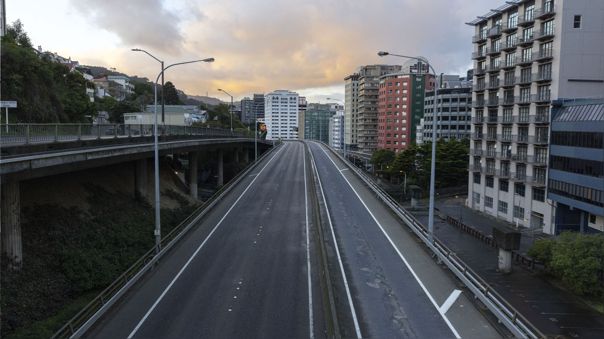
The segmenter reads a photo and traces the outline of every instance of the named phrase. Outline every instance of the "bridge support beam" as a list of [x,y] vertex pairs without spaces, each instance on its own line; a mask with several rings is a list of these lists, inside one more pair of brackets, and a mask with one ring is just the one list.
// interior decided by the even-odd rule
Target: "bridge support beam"
[[249,149],[243,148],[244,161],[246,165],[247,164],[251,161],[249,159],[250,157],[250,153]]
[[147,195],[148,178],[147,165],[147,159],[140,159],[136,161],[135,168],[136,166],[135,173],[135,194],[137,198],[141,200],[145,200]]
[[217,167],[218,176],[217,183],[218,187],[220,187],[224,185],[224,173],[223,169],[224,165],[223,158],[223,150],[219,148],[218,152],[217,161],[218,162]]
[[12,270],[18,270],[21,268],[23,255],[22,252],[22,239],[20,219],[20,188],[19,181],[8,181],[2,184],[1,193],[1,229],[2,251],[8,257],[8,268]]
[[238,148],[234,150],[234,162],[237,164],[239,164],[240,160],[240,151]]
[[188,180],[189,188],[189,193],[192,198],[198,199],[198,168],[199,152],[189,152],[188,156],[189,158],[189,176]]

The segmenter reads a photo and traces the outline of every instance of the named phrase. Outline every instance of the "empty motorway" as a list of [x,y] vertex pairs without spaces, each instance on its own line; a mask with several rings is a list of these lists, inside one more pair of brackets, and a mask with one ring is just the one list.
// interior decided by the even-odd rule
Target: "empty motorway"
[[[84,335],[93,338],[325,338],[331,336],[329,304],[319,249],[324,247],[327,257],[339,334],[348,338],[500,338],[499,334],[463,292],[456,281],[438,265],[411,235],[325,146],[316,143],[286,142],[271,153],[221,201],[138,283]],[[323,244],[317,239],[322,229]]]

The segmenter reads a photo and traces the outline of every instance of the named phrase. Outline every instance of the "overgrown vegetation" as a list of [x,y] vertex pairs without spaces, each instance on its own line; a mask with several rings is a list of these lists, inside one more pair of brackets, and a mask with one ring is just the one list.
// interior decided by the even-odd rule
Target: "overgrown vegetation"
[[586,296],[604,298],[604,235],[589,235],[572,232],[564,232],[560,236],[550,239],[543,239],[537,240],[528,253],[532,257],[544,263],[548,273],[561,280],[569,289],[578,294]]
[[[396,154],[392,151],[382,149],[375,152],[372,157],[371,161],[377,173],[383,176],[390,181],[401,182],[406,173],[408,184],[414,184],[427,189],[430,177],[431,155],[431,150],[432,144],[429,142],[419,146],[414,144],[403,151]],[[467,168],[469,149],[469,142],[467,139],[459,140],[454,139],[449,141],[439,140],[436,145],[436,188],[444,188],[458,186],[467,182]]]
[[[84,211],[78,208],[66,208],[55,205],[40,205],[24,210],[22,226],[24,265],[20,272],[9,272],[2,266],[1,284],[2,332],[4,338],[34,338],[49,337],[95,295],[109,284],[143,254],[153,246],[153,209],[148,203],[136,200],[131,196],[124,193],[111,193],[97,186],[87,186],[90,211]],[[173,210],[162,208],[162,229],[165,235],[193,211],[194,206],[174,192],[168,192],[167,196],[180,203],[181,207]]]

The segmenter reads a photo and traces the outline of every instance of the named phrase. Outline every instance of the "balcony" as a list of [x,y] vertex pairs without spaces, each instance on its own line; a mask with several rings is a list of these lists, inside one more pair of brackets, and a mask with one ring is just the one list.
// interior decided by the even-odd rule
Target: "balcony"
[[473,91],[484,91],[486,87],[485,83],[479,83],[473,86]]
[[478,68],[474,69],[474,75],[481,75],[486,73],[486,68]]
[[483,133],[476,133],[476,132],[472,134],[472,139],[475,140],[483,140],[483,135],[484,137]]
[[546,166],[547,164],[547,157],[545,156],[541,156],[529,155],[528,158],[528,162],[536,166]]
[[503,83],[503,87],[511,87],[515,85],[515,84],[519,82],[519,79],[516,77],[505,77]]
[[497,141],[497,135],[495,134],[487,134],[487,136],[486,140],[489,141]]
[[529,45],[533,43],[534,39],[534,37],[532,34],[531,36],[525,37],[519,37],[518,40],[518,45],[523,46]]
[[549,124],[550,120],[549,114],[546,114],[542,113],[534,116],[533,117],[534,120],[533,120],[535,124]]
[[491,56],[494,56],[501,53],[501,49],[499,45],[498,47],[494,48],[487,48],[487,49],[486,53]]
[[539,50],[537,54],[533,55],[533,60],[536,61],[545,61],[553,58],[553,49],[545,49],[543,50]]
[[531,96],[531,100],[532,102],[541,103],[550,102],[551,100],[551,96],[549,92],[544,93],[534,94]]
[[549,39],[554,37],[554,30],[552,29],[547,29],[545,30],[540,30],[534,33],[534,39],[541,40]]
[[517,59],[519,58],[513,57],[505,60],[502,66],[503,69],[507,69],[514,68],[517,64]]
[[502,30],[500,25],[496,25],[488,30],[488,34],[487,34],[489,38],[493,38],[501,35],[502,34]]
[[527,156],[526,154],[515,154],[517,155],[513,155],[512,158],[513,161],[522,162],[527,162],[528,157]]
[[539,82],[544,82],[551,81],[552,79],[552,73],[550,72],[541,72],[535,75],[537,76],[534,77],[534,81]]
[[480,165],[481,164],[473,164],[469,165],[469,171],[478,172],[480,172],[482,169]]
[[486,104],[487,106],[491,107],[498,106],[500,102],[499,98],[489,98]]
[[521,135],[513,135],[512,138],[514,142],[521,143],[528,143],[529,141],[529,136],[524,134],[519,134]]
[[501,103],[503,105],[513,105],[515,102],[515,98],[512,96],[504,96]]
[[547,135],[540,135],[536,136],[531,136],[531,143],[537,144],[546,145],[549,143],[549,139]]
[[483,150],[481,149],[471,149],[470,152],[471,155],[474,156],[482,156],[483,154]]
[[495,175],[496,171],[495,167],[493,166],[486,166],[488,167],[484,167],[482,171],[486,175]]
[[505,24],[501,26],[501,31],[504,33],[510,33],[516,30],[517,30],[518,27],[517,24],[507,25],[509,24]]
[[512,156],[511,152],[503,152],[496,155],[498,155],[497,158],[501,160],[511,160]]
[[487,31],[483,31],[478,34],[473,36],[472,41],[474,43],[478,43],[486,41],[487,37]]
[[483,99],[478,99],[472,103],[472,106],[476,108],[477,107],[484,107],[485,105],[485,100]]
[[532,99],[530,95],[523,95],[519,96],[514,98],[516,98],[515,103],[518,104],[529,104],[533,101],[530,99]]
[[486,155],[486,157],[491,158],[496,158],[496,154],[497,154],[495,150],[493,149],[489,149],[491,150],[487,150]]
[[501,168],[498,173],[497,175],[501,178],[508,178],[508,180],[511,176],[511,171],[510,173],[509,169]]
[[530,116],[525,114],[522,115],[514,116],[515,119],[514,119],[516,123],[521,124],[529,124],[530,122]]
[[498,134],[498,139],[502,142],[511,142],[513,138],[512,138],[513,136],[509,134],[500,134],[499,136]]
[[484,121],[484,117],[482,116],[476,116],[472,118],[472,123],[478,124],[482,124]]
[[489,72],[499,72],[501,69],[501,65],[499,64],[495,65],[487,65],[486,71]]
[[526,181],[534,186],[545,186],[545,176],[541,175],[539,176],[532,176],[526,177]]
[[555,15],[555,9],[554,2],[552,1],[546,1],[543,6],[544,7],[535,10],[534,15],[535,19],[539,19],[543,20],[551,17]]
[[520,172],[516,172],[518,173],[514,173],[513,178],[514,180],[519,181],[526,181],[527,178],[526,173]]
[[501,46],[501,50],[504,51],[508,51],[513,50],[517,48],[518,40],[516,37],[515,39],[511,39],[510,41],[503,42]]
[[477,51],[472,53],[472,59],[478,59],[485,58],[486,56],[486,51]]
[[531,15],[518,16],[518,21],[517,25],[520,26],[528,26],[532,24],[535,20],[534,15],[531,14]]
[[533,59],[531,55],[527,56],[523,56],[518,58],[516,58],[516,65],[524,65],[531,64],[533,61]]
[[521,84],[530,84],[532,81],[532,74],[526,74],[516,79],[518,80],[517,84],[523,85]]
[[487,89],[497,89],[500,85],[500,83],[499,78],[494,78],[496,79],[491,79],[488,84]]
[[487,119],[487,123],[490,124],[494,124],[498,123],[498,117],[496,116],[488,116]]
[[512,124],[513,122],[513,116],[511,115],[504,115],[502,118],[501,123],[504,124]]

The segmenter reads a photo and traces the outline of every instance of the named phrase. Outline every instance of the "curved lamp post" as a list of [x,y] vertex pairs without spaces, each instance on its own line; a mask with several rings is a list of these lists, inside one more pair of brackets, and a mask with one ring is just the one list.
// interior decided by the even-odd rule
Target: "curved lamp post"
[[230,118],[230,126],[231,134],[233,131],[232,119],[233,117],[232,111],[233,105],[233,96],[229,94],[229,93],[224,90],[219,88],[217,90],[224,93],[230,97],[231,99],[231,103],[229,108]]
[[160,203],[159,180],[159,169],[158,134],[157,127],[158,123],[157,112],[157,88],[160,76],[163,79],[164,72],[168,69],[174,66],[199,62],[213,62],[215,58],[209,58],[197,60],[182,62],[171,64],[164,68],[164,61],[159,59],[143,49],[135,48],[132,51],[145,53],[157,61],[161,64],[161,71],[158,75],[154,84],[154,122],[153,126],[154,142],[154,174],[155,196],[154,202],[155,212],[155,228],[154,233],[155,239],[156,253],[161,250],[161,235],[160,212]]
[[[436,108],[438,104],[438,84],[435,83],[435,97],[433,109],[432,145],[431,160],[430,192],[429,207],[429,212],[428,229],[431,243],[433,240],[434,220],[435,178],[435,165],[436,143],[437,115]],[[436,83],[437,81],[437,73],[429,62],[425,58],[396,54],[384,51],[378,51],[378,56],[382,57],[390,55],[391,56],[420,61],[422,63],[426,63],[432,71]],[[420,66],[420,75],[421,73],[421,64]]]

